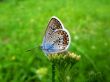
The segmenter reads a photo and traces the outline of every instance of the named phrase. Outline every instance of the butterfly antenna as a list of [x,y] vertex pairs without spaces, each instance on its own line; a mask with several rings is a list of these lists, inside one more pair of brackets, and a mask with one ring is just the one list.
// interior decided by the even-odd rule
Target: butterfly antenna
[[36,46],[32,48],[25,51],[28,52],[34,50],[36,48],[38,48],[38,46]]

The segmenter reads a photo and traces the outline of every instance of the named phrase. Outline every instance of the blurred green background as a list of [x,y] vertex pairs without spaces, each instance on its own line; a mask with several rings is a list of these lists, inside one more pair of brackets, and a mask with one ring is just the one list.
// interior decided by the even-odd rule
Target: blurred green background
[[81,60],[76,65],[74,70],[73,68],[73,72],[75,72],[74,82],[110,82],[110,0],[0,0],[0,82],[51,82],[51,64],[48,60],[47,58],[42,51],[38,48],[35,49],[29,52],[24,52],[27,50],[34,47],[35,46],[40,46],[49,20],[53,15],[58,17],[63,23],[66,28],[70,32],[71,38],[71,44],[69,48],[69,51],[75,52],[77,54],[81,55]]

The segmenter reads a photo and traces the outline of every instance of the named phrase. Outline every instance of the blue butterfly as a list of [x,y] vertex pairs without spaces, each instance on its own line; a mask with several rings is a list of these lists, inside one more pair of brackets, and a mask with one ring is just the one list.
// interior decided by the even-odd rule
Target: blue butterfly
[[45,54],[51,54],[63,52],[67,50],[70,44],[70,36],[69,32],[65,29],[62,23],[57,17],[53,16],[49,22],[45,32],[45,35],[43,39],[42,46],[42,50],[43,50]]

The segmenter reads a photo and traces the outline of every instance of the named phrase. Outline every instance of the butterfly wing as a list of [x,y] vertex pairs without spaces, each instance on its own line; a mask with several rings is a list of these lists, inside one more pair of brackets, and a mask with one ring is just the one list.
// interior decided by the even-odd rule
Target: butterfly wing
[[43,39],[42,47],[43,51],[47,54],[57,53],[61,52],[66,51],[69,46],[70,42],[70,37],[69,33],[64,27],[61,21],[56,17],[52,17],[48,24],[45,34],[44,38]]
[[57,29],[64,29],[64,27],[62,23],[57,17],[53,16],[49,22],[45,33],[45,38],[46,38],[50,37],[53,32]]
[[45,43],[45,47],[43,47],[43,51],[48,54],[57,53],[61,52],[66,51],[69,46],[70,42],[70,36],[68,31],[63,29],[59,29],[57,30],[52,34],[50,38],[48,38],[49,41]]
[[49,44],[53,43],[50,41],[53,33],[56,31],[54,30],[60,29],[64,29],[64,27],[62,23],[57,17],[53,16],[49,22],[47,28],[45,32],[45,36],[44,36],[42,45],[45,49],[46,43],[51,43]]

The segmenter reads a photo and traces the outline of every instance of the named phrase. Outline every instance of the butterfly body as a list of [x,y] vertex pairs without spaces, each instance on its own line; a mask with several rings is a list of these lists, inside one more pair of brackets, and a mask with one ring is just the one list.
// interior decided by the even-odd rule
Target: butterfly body
[[59,53],[65,51],[66,51],[69,46],[70,42],[70,35],[68,31],[66,30],[61,22],[58,18],[54,16],[55,17],[50,18],[52,19],[50,20],[46,30],[45,35],[43,39],[42,46],[42,50],[47,54]]

